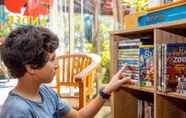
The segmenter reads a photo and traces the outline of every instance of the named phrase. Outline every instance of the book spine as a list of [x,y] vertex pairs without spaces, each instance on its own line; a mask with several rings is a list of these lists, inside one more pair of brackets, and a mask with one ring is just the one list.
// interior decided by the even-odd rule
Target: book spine
[[137,45],[129,45],[127,46],[120,46],[117,48],[122,49],[138,49],[140,47]]
[[162,61],[163,57],[163,53],[162,48],[163,50],[163,46],[164,45],[160,44],[160,48],[158,49],[160,49],[160,53],[159,66],[159,81],[160,91],[163,91],[163,83],[162,70],[163,66],[162,68],[163,59]]
[[168,86],[167,88],[168,83],[167,72],[167,45],[165,45],[165,54],[164,58],[165,56],[164,61],[164,72],[165,86],[165,90],[167,93],[168,89]]
[[167,92],[167,85],[166,72],[166,50],[167,52],[166,48],[166,44],[163,44],[162,51],[162,78],[163,82],[162,80],[163,88],[163,92]]
[[161,91],[161,45],[158,45],[157,48],[157,57],[158,69],[158,73],[157,86],[158,91]]
[[165,79],[164,76],[165,78],[164,73],[164,58],[165,54],[164,56],[165,51],[164,47],[165,49],[164,44],[162,44],[162,66],[161,64],[162,68],[162,73],[161,71],[162,79],[162,88],[163,86],[162,91],[165,92]]

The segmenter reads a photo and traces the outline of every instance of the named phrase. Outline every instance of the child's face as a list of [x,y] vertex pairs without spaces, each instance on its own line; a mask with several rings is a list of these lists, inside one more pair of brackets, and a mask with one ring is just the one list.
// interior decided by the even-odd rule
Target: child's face
[[36,73],[37,75],[37,77],[41,83],[48,83],[52,81],[54,76],[55,76],[55,74],[56,64],[54,60],[55,60],[55,55],[56,57],[55,53],[56,52],[52,53],[49,53],[49,60],[45,65],[45,66],[40,69],[38,69]]

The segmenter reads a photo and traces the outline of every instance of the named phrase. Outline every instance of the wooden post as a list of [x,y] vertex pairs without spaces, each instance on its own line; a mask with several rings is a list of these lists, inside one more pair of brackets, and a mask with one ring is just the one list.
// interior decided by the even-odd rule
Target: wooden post
[[86,95],[85,90],[86,89],[85,84],[87,82],[83,81],[80,81],[79,84],[79,96],[81,96],[79,99],[79,107],[81,108],[86,105],[86,96],[85,93]]
[[71,53],[73,51],[74,47],[74,0],[69,0],[70,4],[69,2],[69,53]]
[[117,22],[117,15],[116,4],[116,0],[112,0],[113,4],[113,15],[114,23],[114,27],[115,31],[117,28],[117,24],[114,22]]
[[61,89],[60,80],[60,68],[59,61],[57,61],[57,66],[58,66],[56,70],[56,88],[58,96],[62,96],[61,95],[60,87]]
[[115,30],[122,29],[123,29],[123,19],[124,21],[123,14],[123,7],[120,1],[118,0],[112,0],[113,4],[113,13],[114,21],[116,21],[115,25],[114,23],[114,28]]
[[[80,33],[81,31],[80,36],[81,44],[82,48],[85,42],[84,41],[84,0],[81,0],[81,26],[80,24],[81,29],[80,27],[81,30]],[[82,52],[82,49],[81,50]]]
[[124,20],[123,15],[123,10],[120,0],[117,0],[117,4],[118,8],[117,6],[118,13],[118,17],[119,27],[121,29],[123,29],[123,18]]
[[[93,39],[93,43],[95,43],[96,47],[96,52],[99,54],[101,51],[101,46],[100,42],[101,44],[99,37],[98,39],[99,31],[99,17],[100,5],[100,1],[99,0],[95,0],[95,4],[94,19],[94,25],[93,34],[94,32],[93,37],[94,35]],[[96,75],[96,81],[95,79],[96,83],[96,94],[98,94],[100,86],[100,81],[102,80],[98,79],[101,74],[99,70],[100,70],[100,69],[96,72],[98,72]]]
[[95,4],[94,19],[94,30],[93,28],[94,32],[93,43],[95,43],[96,47],[96,52],[99,53],[101,49],[100,48],[100,41],[98,37],[99,33],[99,18],[100,4],[99,0],[95,0]]

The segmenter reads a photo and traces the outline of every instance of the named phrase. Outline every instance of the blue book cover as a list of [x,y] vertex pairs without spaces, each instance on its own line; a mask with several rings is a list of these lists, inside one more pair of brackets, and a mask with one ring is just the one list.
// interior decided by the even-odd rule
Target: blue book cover
[[153,45],[148,45],[150,46],[142,47],[140,49],[139,62],[140,78],[140,85],[143,86],[151,86],[153,85],[154,77],[153,79],[154,75],[154,68],[153,70],[154,63],[153,52],[154,50]]
[[119,60],[119,64],[120,64],[124,65],[122,64],[134,65],[138,65],[139,63],[139,61],[137,60]]
[[[165,9],[160,10],[153,12],[148,13],[145,15],[141,16],[138,18],[138,22],[139,26],[145,26],[149,25],[162,23],[175,21],[178,20],[186,19],[186,4],[182,4],[184,5],[178,5],[174,7],[172,7]],[[171,2],[171,0],[166,0],[163,2]]]

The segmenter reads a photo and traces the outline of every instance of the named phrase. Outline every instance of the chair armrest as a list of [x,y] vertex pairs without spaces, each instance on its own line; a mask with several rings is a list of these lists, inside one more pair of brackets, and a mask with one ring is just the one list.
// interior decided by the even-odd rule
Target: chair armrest
[[91,73],[98,67],[99,63],[94,62],[92,63],[84,69],[79,73],[75,75],[75,80],[78,81],[83,81],[81,80],[85,79],[86,76]]

